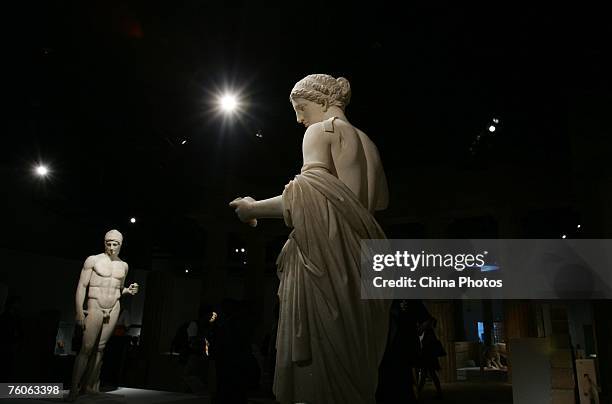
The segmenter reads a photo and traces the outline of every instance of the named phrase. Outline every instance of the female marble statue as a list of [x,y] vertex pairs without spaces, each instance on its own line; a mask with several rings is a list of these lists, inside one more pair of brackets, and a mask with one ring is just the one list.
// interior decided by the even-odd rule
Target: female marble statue
[[278,259],[280,314],[277,338],[277,356],[274,389],[277,400],[282,403],[335,404],[374,404],[379,364],[383,354],[387,335],[389,304],[383,300],[362,300],[360,296],[360,240],[385,238],[384,234],[372,215],[374,211],[386,208],[388,199],[386,179],[376,146],[365,133],[351,125],[344,112],[351,95],[348,80],[315,73],[299,81],[291,91],[290,99],[298,121],[307,128],[303,140],[303,166],[300,174],[287,184],[282,195],[270,199],[257,201],[250,197],[236,198],[231,204],[241,221],[255,226],[259,218],[282,218],[293,230]]

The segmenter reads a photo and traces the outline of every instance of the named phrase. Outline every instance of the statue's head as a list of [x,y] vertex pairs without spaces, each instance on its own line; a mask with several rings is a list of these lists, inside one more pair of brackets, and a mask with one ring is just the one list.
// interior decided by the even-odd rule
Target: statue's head
[[107,232],[104,237],[105,253],[111,257],[117,257],[119,254],[123,240],[122,234],[118,231],[113,229]]
[[324,74],[313,74],[307,76],[295,84],[290,94],[290,100],[296,113],[296,117],[298,121],[306,126],[319,122],[326,119],[325,113],[331,108],[339,108],[343,113],[350,100],[351,94],[350,84],[347,79],[341,77],[337,78]]

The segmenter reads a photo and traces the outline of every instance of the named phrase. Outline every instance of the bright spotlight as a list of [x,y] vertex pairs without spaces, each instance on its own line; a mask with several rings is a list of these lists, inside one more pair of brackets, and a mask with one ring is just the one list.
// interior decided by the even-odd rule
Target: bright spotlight
[[498,124],[499,123],[499,119],[497,118],[493,118],[493,123]]
[[488,129],[490,133],[495,132],[496,128],[494,125],[491,125],[491,127],[490,125]]
[[130,221],[133,225],[136,221],[136,218],[132,217],[131,219],[130,217]]
[[246,250],[243,248],[242,247],[240,251],[244,253]]
[[220,106],[223,111],[227,113],[229,113],[233,112],[236,108],[238,104],[237,100],[235,96],[230,94],[226,94],[220,98]]
[[37,175],[41,176],[42,177],[46,176],[48,174],[48,170],[46,166],[42,165],[39,165],[35,170]]
[[566,239],[567,237],[564,233],[562,236],[562,239]]

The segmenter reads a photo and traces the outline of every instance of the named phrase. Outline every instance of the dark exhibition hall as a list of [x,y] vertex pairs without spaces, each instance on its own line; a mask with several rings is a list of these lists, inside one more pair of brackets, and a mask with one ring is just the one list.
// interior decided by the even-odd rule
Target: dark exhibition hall
[[66,402],[108,404],[408,404],[412,403],[529,404],[612,404],[612,165],[607,154],[612,152],[612,30],[607,13],[585,5],[439,2],[349,5],[303,3],[281,8],[259,2],[213,3],[202,1],[35,1],[5,4],[5,112],[0,173],[3,181],[0,283],[0,402]]

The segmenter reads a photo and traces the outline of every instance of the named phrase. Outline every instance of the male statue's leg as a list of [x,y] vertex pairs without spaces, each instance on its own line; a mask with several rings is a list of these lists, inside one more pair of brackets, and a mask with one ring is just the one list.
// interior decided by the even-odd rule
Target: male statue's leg
[[72,384],[68,400],[73,401],[75,400],[79,392],[81,383],[89,361],[94,351],[95,345],[101,330],[103,318],[102,313],[95,310],[89,310],[89,311],[85,319],[85,329],[83,333],[82,347],[79,353],[75,359],[72,378]]
[[[88,394],[87,388],[87,384],[90,379],[92,375],[93,369],[95,365],[99,339],[100,335],[98,336],[93,346],[92,346],[90,355],[88,359],[86,368],[81,377],[80,382],[80,394]],[[100,325],[100,332],[102,328]]]
[[96,351],[91,355],[93,356],[90,362],[92,363],[90,372],[86,373],[86,377],[84,380],[84,385],[83,389],[86,394],[94,394],[99,393],[99,385],[100,369],[102,364],[103,352],[103,348],[96,347]]
[[107,323],[103,322],[100,337],[95,354],[95,360],[91,374],[86,383],[86,391],[89,393],[98,393],[99,391],[101,367],[102,367],[104,351],[107,341],[111,337],[118,319],[120,308],[119,302],[117,302],[111,311]]

